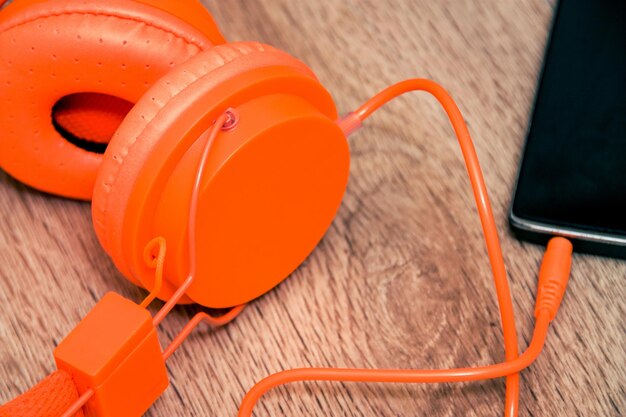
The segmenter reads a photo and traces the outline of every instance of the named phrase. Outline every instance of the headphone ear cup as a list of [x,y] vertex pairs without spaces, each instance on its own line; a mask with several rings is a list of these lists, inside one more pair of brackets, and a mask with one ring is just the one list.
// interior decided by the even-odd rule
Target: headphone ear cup
[[[96,175],[102,159],[102,152],[110,137],[133,104],[159,79],[174,67],[223,40],[208,12],[190,0],[181,3],[156,0],[129,1],[125,0],[91,0],[87,1],[59,0],[44,2],[36,0],[17,0],[0,13],[0,93],[3,97],[0,101],[0,166],[13,177],[39,190],[68,197],[87,200],[91,198]],[[203,22],[207,24],[205,30],[197,29]]]
[[345,189],[350,155],[345,138],[335,122],[337,114],[331,97],[307,66],[284,52],[258,43],[243,42],[217,46],[191,59],[168,74],[151,88],[131,111],[115,134],[105,154],[94,191],[92,209],[94,226],[100,242],[124,276],[148,289],[153,287],[153,270],[146,267],[142,256],[146,243],[156,236],[165,237],[167,244],[165,280],[159,298],[168,299],[188,272],[186,235],[191,187],[201,148],[198,138],[227,107],[234,107],[241,117],[237,128],[219,135],[217,143],[211,151],[204,177],[210,183],[203,185],[199,200],[198,239],[198,277],[182,301],[193,301],[209,307],[227,307],[255,298],[274,286],[300,264],[315,246],[331,222]]
[[[121,240],[125,239],[122,229],[131,194],[134,190],[137,179],[157,145],[164,140],[163,134],[172,124],[176,124],[183,114],[192,114],[194,103],[203,90],[211,90],[238,74],[269,63],[296,66],[310,78],[315,79],[314,75],[306,66],[287,54],[269,46],[254,42],[240,42],[217,46],[196,56],[173,70],[152,86],[133,108],[113,136],[109,146],[104,154],[93,192],[92,207],[92,218],[95,231],[101,245],[112,258],[120,271],[132,282],[141,285],[135,278],[138,274],[131,271],[126,262]],[[164,282],[164,290],[168,289],[168,283]]]

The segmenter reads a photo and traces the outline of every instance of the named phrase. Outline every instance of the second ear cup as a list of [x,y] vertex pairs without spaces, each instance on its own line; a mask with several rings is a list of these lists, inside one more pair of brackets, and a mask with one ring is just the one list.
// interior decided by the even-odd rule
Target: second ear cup
[[[15,178],[39,190],[73,198],[89,200],[107,142],[132,106],[156,81],[173,68],[223,40],[213,25],[208,25],[206,33],[174,14],[157,0],[130,1],[126,0],[53,1],[17,0],[0,13],[0,90],[2,97],[0,101],[0,166]],[[212,21],[207,11],[194,20],[196,24]],[[184,17],[200,7],[190,8],[177,14]]]
[[99,240],[124,275],[147,288],[153,285],[153,271],[145,266],[142,254],[146,243],[156,236],[164,236],[167,242],[166,279],[159,297],[167,299],[188,273],[186,236],[191,189],[202,146],[198,139],[227,108],[233,107],[240,115],[239,125],[231,131],[220,133],[208,160],[200,195],[197,240],[198,276],[187,293],[188,299],[210,307],[225,307],[245,302],[262,294],[286,277],[305,259],[329,226],[340,203],[348,178],[349,154],[345,138],[335,122],[336,111],[331,97],[304,64],[285,53],[259,43],[236,43],[218,46],[193,58],[168,74],[150,89],[131,111],[114,136],[105,154],[94,192],[92,209],[94,224]]

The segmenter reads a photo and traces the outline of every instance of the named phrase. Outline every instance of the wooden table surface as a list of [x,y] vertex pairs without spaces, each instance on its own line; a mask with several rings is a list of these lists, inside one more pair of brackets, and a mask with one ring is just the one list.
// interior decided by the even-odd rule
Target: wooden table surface
[[[329,232],[312,255],[286,282],[251,305],[233,324],[213,332],[202,326],[168,363],[172,385],[146,415],[151,416],[233,416],[245,391],[259,379],[275,371],[302,366],[340,366],[441,368],[498,362],[503,359],[502,335],[492,280],[464,167],[448,121],[434,100],[424,94],[413,94],[383,108],[350,141],[352,152],[351,178],[344,202]],[[341,112],[349,111],[387,84],[411,77],[430,77],[442,83],[458,101],[474,138],[494,207],[512,286],[521,348],[527,345],[532,331],[536,276],[543,248],[515,240],[507,229],[507,214],[540,64],[554,5],[547,0],[463,1],[328,0],[324,2],[276,0],[206,1],[229,40],[259,40],[282,48],[309,64],[332,93]],[[51,197],[27,188],[2,173],[0,177],[0,304],[0,403],[11,399],[53,370],[52,350],[104,293],[113,290],[138,301],[145,293],[123,279],[98,244],[91,225],[89,204]],[[614,416],[626,414],[624,311],[626,262],[576,254],[568,292],[539,360],[522,374],[520,416]],[[450,385],[371,385],[318,383],[296,384],[269,392],[256,410],[257,416],[497,416],[503,413],[504,380]],[[161,339],[165,345],[197,309],[178,307],[162,326]]]

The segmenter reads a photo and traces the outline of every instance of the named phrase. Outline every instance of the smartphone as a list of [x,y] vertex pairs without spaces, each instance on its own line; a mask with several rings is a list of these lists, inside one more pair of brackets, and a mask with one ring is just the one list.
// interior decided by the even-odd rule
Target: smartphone
[[510,214],[510,224],[516,235],[523,239],[542,243],[557,234],[573,239],[575,250],[611,256],[626,257],[626,0],[562,0],[557,4],[529,127]]

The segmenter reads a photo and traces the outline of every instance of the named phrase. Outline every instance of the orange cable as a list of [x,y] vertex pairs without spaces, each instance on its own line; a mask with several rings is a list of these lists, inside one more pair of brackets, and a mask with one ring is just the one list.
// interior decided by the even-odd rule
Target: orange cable
[[74,417],[76,413],[78,413],[82,408],[89,400],[93,396],[94,392],[91,388],[82,394],[64,413],[61,417]]
[[[144,249],[144,260],[147,266],[151,268],[155,268],[155,282],[153,288],[145,299],[141,302],[140,307],[147,308],[157,296],[162,287],[163,275],[163,271],[166,249],[166,240],[162,237],[156,237],[149,242]],[[153,254],[154,246],[158,246],[158,251],[155,257]]]
[[[158,325],[167,314],[180,299],[192,283],[196,273],[196,239],[195,235],[199,192],[202,177],[209,153],[220,130],[225,128],[227,122],[235,120],[233,114],[228,111],[218,117],[213,126],[197,139],[202,140],[207,137],[201,157],[198,166],[192,191],[189,209],[188,237],[189,255],[189,273],[187,278],[153,319],[154,326]],[[231,321],[239,315],[245,306],[244,304],[233,308],[223,316],[215,317],[203,312],[196,314],[173,340],[163,354],[164,361],[170,357],[173,352],[184,342],[191,332],[203,321],[214,327],[222,326]]]
[[189,208],[188,231],[188,258],[189,270],[188,275],[183,283],[153,318],[153,323],[156,327],[178,302],[192,283],[196,274],[196,249],[195,251],[197,209],[200,185],[209,153],[220,130],[229,117],[226,113],[222,113],[217,119],[211,127],[197,139],[203,141],[206,136],[206,142],[198,167],[193,185]]
[[239,417],[250,417],[255,405],[263,394],[274,387],[291,382],[311,380],[364,382],[401,382],[424,383],[468,381],[488,378],[507,377],[505,416],[512,417],[517,415],[519,394],[519,371],[530,365],[540,353],[544,343],[550,321],[555,315],[563,295],[569,275],[569,263],[571,259],[571,244],[564,238],[554,238],[548,247],[544,261],[549,267],[542,266],[539,283],[540,287],[537,300],[535,329],[531,343],[522,356],[518,356],[517,337],[512,302],[499,240],[486,188],[477,157],[469,132],[458,107],[445,90],[433,81],[422,79],[404,81],[385,89],[338,123],[346,134],[353,132],[363,121],[384,104],[403,93],[419,90],[427,91],[436,97],[448,115],[460,144],[479,213],[496,288],[505,340],[506,362],[488,366],[442,370],[362,369],[316,368],[293,369],[271,375],[255,385],[244,397],[239,412]]
[[272,388],[288,383],[301,381],[333,381],[379,383],[430,383],[459,382],[498,378],[516,373],[529,366],[539,355],[544,344],[550,321],[549,316],[546,310],[542,310],[537,320],[532,340],[524,354],[511,361],[486,366],[451,369],[444,370],[384,369],[328,368],[309,368],[293,369],[273,374],[257,383],[246,395],[243,400],[239,412],[239,417],[248,417],[252,415],[253,407],[261,396]]
[[217,327],[222,326],[228,323],[238,316],[245,307],[245,305],[240,305],[233,308],[225,314],[219,317],[215,317],[203,312],[200,312],[195,315],[181,331],[172,341],[171,343],[163,353],[164,360],[167,360],[172,354],[186,339],[189,335],[200,323],[204,321],[212,327]]
[[[361,106],[354,112],[362,122],[376,110],[394,98],[407,92],[422,90],[430,93],[439,101],[449,118],[459,142],[473,192],[482,227],[495,284],[503,331],[506,360],[512,360],[518,356],[518,345],[513,306],[504,262],[498,235],[486,187],[478,159],[468,128],[458,107],[452,98],[443,87],[433,81],[425,79],[409,79],[396,84],[385,89],[373,97]],[[506,378],[505,417],[516,417],[518,413],[519,391],[519,375],[515,374]]]

